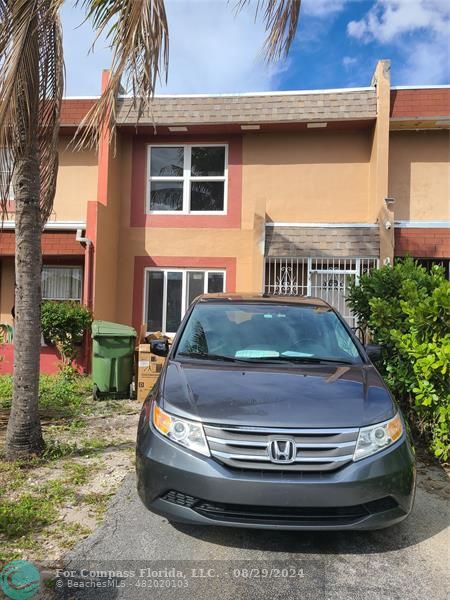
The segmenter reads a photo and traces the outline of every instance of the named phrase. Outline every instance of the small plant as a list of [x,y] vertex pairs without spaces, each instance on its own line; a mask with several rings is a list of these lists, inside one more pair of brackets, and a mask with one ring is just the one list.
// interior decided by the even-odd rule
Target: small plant
[[54,440],[50,440],[46,442],[44,451],[41,458],[45,461],[51,461],[56,460],[70,456],[74,455],[77,452],[78,448],[76,443],[70,443]]
[[41,323],[44,339],[54,344],[60,353],[64,369],[71,366],[78,353],[78,346],[82,341],[84,333],[90,326],[93,318],[92,314],[88,308],[76,302],[67,302],[45,301],[42,305]]

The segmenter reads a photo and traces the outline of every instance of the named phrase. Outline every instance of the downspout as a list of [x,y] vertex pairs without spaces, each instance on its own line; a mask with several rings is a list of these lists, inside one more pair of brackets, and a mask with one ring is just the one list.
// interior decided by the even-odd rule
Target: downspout
[[85,293],[84,296],[84,302],[87,307],[92,310],[92,254],[93,244],[91,240],[86,237],[82,237],[83,229],[77,229],[76,236],[76,241],[82,244],[86,244],[85,251],[84,272],[84,276],[86,280],[86,286],[84,286]]
[[[83,229],[77,229],[76,236],[76,241],[85,245],[84,270],[85,285],[83,285],[83,297],[84,303],[88,309],[92,310],[93,305],[92,298],[92,275],[93,271],[92,266],[93,244],[91,240],[83,236]],[[91,338],[89,330],[84,336],[83,347],[83,368],[86,373],[90,373],[91,351]]]

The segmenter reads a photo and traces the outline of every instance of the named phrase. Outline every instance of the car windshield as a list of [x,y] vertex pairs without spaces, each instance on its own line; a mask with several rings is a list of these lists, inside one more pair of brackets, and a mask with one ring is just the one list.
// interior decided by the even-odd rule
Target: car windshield
[[192,358],[204,360],[214,360],[256,362],[315,362],[326,361],[346,363],[362,363],[357,347],[348,332],[336,314],[329,307],[297,304],[255,303],[197,303],[194,308],[181,336],[175,358]]

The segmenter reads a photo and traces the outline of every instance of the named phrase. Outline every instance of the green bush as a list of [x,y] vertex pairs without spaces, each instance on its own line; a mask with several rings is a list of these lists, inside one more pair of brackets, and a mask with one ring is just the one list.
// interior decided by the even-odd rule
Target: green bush
[[88,308],[76,302],[68,302],[46,301],[42,303],[42,309],[41,322],[43,335],[45,340],[55,344],[62,358],[63,366],[70,366],[77,356],[78,350],[77,346],[81,343],[84,333],[90,326],[92,322],[92,314]]
[[363,326],[367,327],[374,341],[383,345],[382,359],[379,366],[390,388],[408,415],[415,430],[423,436],[436,456],[442,461],[447,461],[450,454],[450,379],[449,375],[450,357],[450,284],[445,278],[441,267],[434,267],[430,273],[411,259],[405,259],[392,267],[386,266],[361,277],[359,285],[351,284],[348,299],[349,304]]

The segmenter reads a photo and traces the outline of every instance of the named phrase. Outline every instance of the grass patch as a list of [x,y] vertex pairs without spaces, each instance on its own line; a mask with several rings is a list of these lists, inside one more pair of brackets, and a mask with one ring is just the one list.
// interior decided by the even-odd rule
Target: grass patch
[[91,506],[94,511],[97,518],[101,518],[107,509],[110,499],[113,494],[109,493],[105,494],[96,492],[88,493],[82,496],[82,502]]
[[52,501],[44,497],[38,497],[29,493],[25,493],[20,498],[12,500],[4,499],[0,501],[0,533],[9,539],[17,538],[39,530],[53,522],[58,514]]
[[0,490],[2,494],[18,489],[22,486],[26,479],[26,476],[23,470],[18,467],[16,463],[12,463],[4,461],[0,461]]
[[60,505],[69,500],[75,500],[75,490],[69,485],[67,480],[62,480],[57,479],[53,480],[50,480],[36,489],[36,492],[40,498],[51,501],[55,505]]
[[91,466],[83,464],[72,462],[68,462],[63,465],[64,470],[67,475],[66,481],[72,484],[77,485],[82,485],[88,481],[89,477],[93,470]]
[[[62,372],[56,375],[41,375],[39,389],[39,405],[41,410],[56,413],[62,416],[75,416],[81,414],[84,406],[88,403],[91,398],[92,392],[92,380],[88,377],[81,376],[74,373],[70,374]],[[13,386],[12,376],[8,375],[0,375],[0,408],[7,409],[11,406]]]

